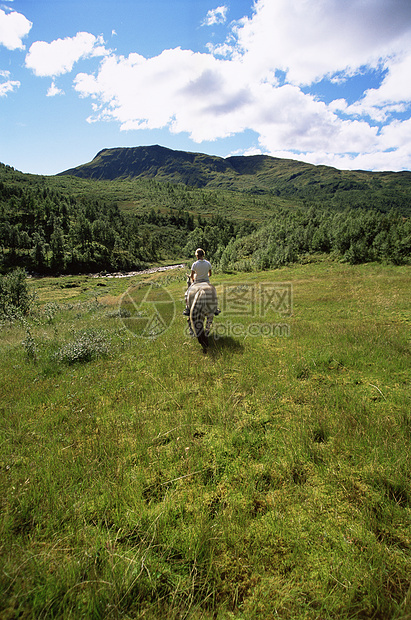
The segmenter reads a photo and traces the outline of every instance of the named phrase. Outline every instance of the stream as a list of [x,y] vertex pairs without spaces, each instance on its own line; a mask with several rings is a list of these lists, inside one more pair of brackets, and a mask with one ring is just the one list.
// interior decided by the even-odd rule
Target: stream
[[145,274],[149,274],[159,272],[169,271],[169,270],[186,268],[186,264],[178,264],[174,265],[151,268],[140,271],[122,272],[107,273],[89,274],[96,278],[124,278],[136,276]]

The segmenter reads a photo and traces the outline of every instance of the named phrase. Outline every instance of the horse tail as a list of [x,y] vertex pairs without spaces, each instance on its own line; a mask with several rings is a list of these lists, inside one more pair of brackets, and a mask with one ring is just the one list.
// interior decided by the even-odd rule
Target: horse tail
[[[216,308],[216,301],[212,295],[210,300],[210,287],[201,287],[196,291],[195,291],[193,300],[190,304],[190,316],[189,320],[191,330],[202,346],[205,353],[208,346],[208,337],[211,326],[214,313],[214,305]],[[205,327],[204,325],[204,321],[207,316],[207,322]]]
[[190,324],[192,329],[194,333],[197,338],[200,336],[204,329],[204,324],[203,326],[204,319],[204,315],[201,310],[201,305],[202,298],[205,294],[204,290],[200,288],[196,293],[190,308]]

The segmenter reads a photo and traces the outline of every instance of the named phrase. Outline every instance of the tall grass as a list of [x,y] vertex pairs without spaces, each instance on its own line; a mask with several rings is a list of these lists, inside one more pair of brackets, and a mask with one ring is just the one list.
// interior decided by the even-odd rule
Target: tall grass
[[[159,338],[138,338],[126,329],[117,305],[129,282],[121,281],[72,280],[74,287],[66,287],[67,279],[37,282],[39,307],[28,323],[37,356],[29,356],[24,345],[28,326],[17,323],[3,327],[1,367],[1,525],[0,618],[273,618],[292,619],[407,618],[411,613],[410,586],[410,520],[409,269],[368,265],[353,267],[327,262],[264,273],[215,278],[220,297],[224,286],[266,282],[293,282],[292,316],[279,316],[273,309],[264,318],[264,323],[288,323],[290,336],[249,336],[250,316],[236,317],[236,324],[244,326],[244,336],[232,336],[224,311],[215,321],[215,332],[223,335],[212,342],[207,356],[185,332],[182,280],[153,275],[132,282],[162,282],[176,301],[176,318],[169,329]],[[101,354],[68,362],[57,352],[66,351],[86,329],[107,337]]]

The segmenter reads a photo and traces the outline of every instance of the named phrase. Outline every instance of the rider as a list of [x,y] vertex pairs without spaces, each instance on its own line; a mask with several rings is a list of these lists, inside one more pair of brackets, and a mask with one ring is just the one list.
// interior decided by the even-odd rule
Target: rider
[[[205,282],[209,283],[211,281],[209,279],[212,274],[212,267],[209,261],[205,259],[205,254],[204,249],[198,248],[195,253],[197,260],[192,264],[190,278],[192,283],[197,282],[195,283]],[[188,316],[190,315],[190,310],[187,305],[187,291],[186,293],[186,307],[184,311],[183,310],[183,315]],[[215,315],[217,315],[221,312],[218,308],[215,312]]]

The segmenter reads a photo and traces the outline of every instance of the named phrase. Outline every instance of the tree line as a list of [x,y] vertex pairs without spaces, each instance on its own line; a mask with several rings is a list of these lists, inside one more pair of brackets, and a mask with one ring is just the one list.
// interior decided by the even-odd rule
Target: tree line
[[[90,184],[88,193],[75,194],[40,177],[18,173],[0,164],[0,273],[6,273],[18,266],[31,273],[48,274],[80,273],[142,269],[148,264],[163,259],[172,260],[191,259],[197,247],[203,247],[214,266],[223,270],[257,270],[276,267],[301,260],[307,254],[328,253],[350,263],[377,261],[405,264],[411,261],[411,227],[409,218],[393,209],[386,212],[373,208],[333,208],[317,204],[280,206],[267,195],[266,223],[253,219],[255,198],[235,191],[229,200],[238,201],[237,217],[229,218],[222,215],[224,196],[212,191],[197,193],[199,214],[195,212],[194,197],[180,185],[149,183],[150,191],[139,198],[139,213],[121,209],[117,201],[94,193]],[[110,186],[108,194],[112,187],[121,195],[121,186]]]
[[232,270],[246,271],[273,268],[302,260],[304,256],[317,253],[332,254],[338,258],[351,264],[370,262],[388,262],[394,264],[409,264],[411,260],[411,221],[395,211],[384,213],[378,211],[357,208],[339,211],[311,207],[307,209],[279,209],[268,225],[263,227],[246,237],[230,241],[218,258],[219,266],[223,271]]
[[251,232],[255,227],[251,224],[239,224],[220,215],[213,215],[206,220],[200,215],[196,216],[181,206],[163,210],[151,208],[148,212],[137,215],[122,212],[117,203],[90,196],[74,196],[50,187],[40,182],[27,184],[0,182],[0,271],[4,273],[15,267],[23,268],[32,273],[47,274],[77,273],[142,269],[152,262],[162,259],[192,255],[199,244],[197,240],[199,231],[212,250],[228,243],[230,239]]

